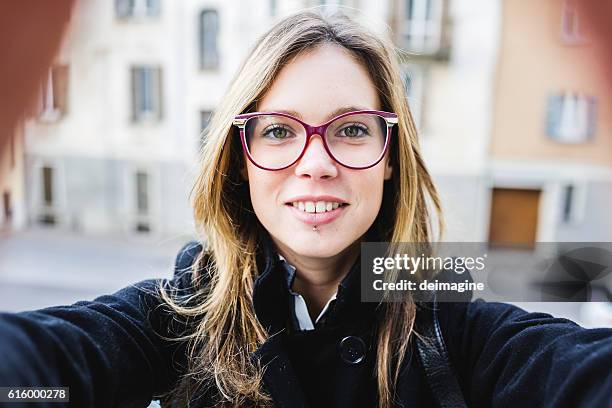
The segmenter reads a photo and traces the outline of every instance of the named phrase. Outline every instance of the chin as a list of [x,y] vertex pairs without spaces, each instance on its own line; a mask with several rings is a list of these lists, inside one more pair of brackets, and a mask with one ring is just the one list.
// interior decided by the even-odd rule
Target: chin
[[315,258],[329,258],[335,256],[344,250],[351,243],[343,243],[337,242],[337,238],[331,237],[329,239],[317,237],[316,232],[312,232],[311,236],[307,238],[302,242],[296,244],[296,238],[300,239],[294,236],[290,242],[286,244],[292,251],[301,256]]

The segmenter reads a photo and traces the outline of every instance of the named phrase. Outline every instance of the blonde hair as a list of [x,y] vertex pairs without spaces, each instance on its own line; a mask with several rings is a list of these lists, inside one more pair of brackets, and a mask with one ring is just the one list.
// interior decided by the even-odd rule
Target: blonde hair
[[[382,207],[375,221],[379,240],[393,242],[429,242],[434,232],[430,204],[437,215],[439,233],[443,230],[440,202],[431,178],[422,160],[415,127],[408,105],[398,61],[393,46],[342,14],[327,16],[312,12],[301,12],[282,20],[262,37],[244,62],[212,118],[202,150],[200,171],[192,193],[195,221],[207,245],[194,267],[195,286],[204,277],[208,282],[206,291],[199,291],[189,307],[160,286],[160,295],[174,313],[196,322],[192,331],[180,339],[188,341],[189,366],[186,374],[166,401],[184,407],[196,391],[215,385],[222,399],[221,404],[235,406],[271,404],[271,398],[260,388],[264,369],[250,362],[250,354],[266,341],[267,334],[255,315],[252,296],[254,281],[259,273],[256,262],[256,252],[263,228],[253,212],[248,192],[248,184],[240,178],[240,168],[245,165],[240,144],[231,123],[235,115],[254,110],[257,102],[268,90],[281,68],[295,56],[318,45],[329,43],[340,45],[353,54],[367,69],[378,91],[383,110],[395,112],[399,119],[390,153],[393,171],[391,180],[385,182]],[[388,303],[379,326],[376,369],[380,407],[387,408],[393,404],[395,384],[412,335],[417,307],[412,299]]]

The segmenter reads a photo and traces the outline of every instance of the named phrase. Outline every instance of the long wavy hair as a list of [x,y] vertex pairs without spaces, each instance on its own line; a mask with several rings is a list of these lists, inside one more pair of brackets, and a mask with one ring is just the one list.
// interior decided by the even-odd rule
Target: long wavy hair
[[[203,392],[203,388],[215,388],[221,405],[236,406],[264,406],[272,404],[271,397],[261,389],[264,368],[250,361],[250,355],[266,341],[268,334],[256,317],[252,297],[254,282],[260,272],[257,267],[256,254],[263,227],[255,216],[250,200],[248,182],[241,178],[240,169],[245,165],[240,143],[231,122],[235,115],[255,110],[256,104],[270,87],[280,70],[297,55],[323,44],[335,44],[345,48],[367,69],[378,91],[383,110],[395,112],[399,118],[390,152],[390,160],[394,169],[391,180],[385,181],[382,205],[375,222],[381,240],[392,242],[430,242],[433,234],[442,233],[444,226],[439,198],[421,155],[414,123],[408,104],[396,51],[390,43],[341,13],[326,15],[308,10],[283,19],[262,36],[240,68],[212,118],[201,153],[200,170],[192,192],[195,221],[206,247],[193,269],[194,283],[205,277],[207,290],[201,291],[187,305],[160,285],[160,295],[174,315],[185,317],[194,322],[192,329],[179,339],[187,341],[188,367],[177,386],[163,401],[171,406],[187,406],[196,392]],[[378,328],[375,374],[380,408],[387,408],[393,405],[396,382],[414,330],[416,303],[409,298],[399,302],[388,302]]]

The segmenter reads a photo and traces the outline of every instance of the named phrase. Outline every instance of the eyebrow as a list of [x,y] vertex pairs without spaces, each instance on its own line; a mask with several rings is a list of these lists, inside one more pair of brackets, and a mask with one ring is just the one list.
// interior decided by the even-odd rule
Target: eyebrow
[[[355,106],[345,106],[334,110],[329,114],[325,120],[326,121],[345,113],[354,111],[369,110],[373,110],[368,108]],[[266,109],[261,112],[276,112],[288,114],[296,117],[303,121],[302,115],[298,112],[293,110],[279,109]]]

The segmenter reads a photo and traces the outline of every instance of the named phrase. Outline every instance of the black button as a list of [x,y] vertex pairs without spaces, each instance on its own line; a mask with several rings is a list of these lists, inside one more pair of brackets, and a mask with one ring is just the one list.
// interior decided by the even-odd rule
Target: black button
[[354,336],[348,336],[343,338],[339,344],[339,350],[340,356],[342,360],[349,364],[358,364],[364,359],[366,352],[366,346],[364,342],[361,338]]

